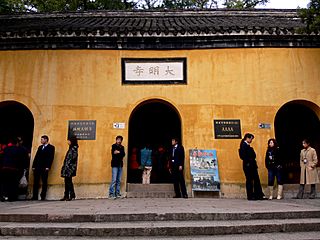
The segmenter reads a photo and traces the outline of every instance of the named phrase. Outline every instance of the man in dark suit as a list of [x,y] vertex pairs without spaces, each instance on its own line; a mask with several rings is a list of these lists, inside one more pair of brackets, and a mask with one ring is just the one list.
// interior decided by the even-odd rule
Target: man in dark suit
[[49,144],[49,140],[48,136],[45,135],[41,137],[41,145],[39,146],[33,162],[32,168],[34,173],[34,177],[33,194],[32,200],[38,200],[38,194],[40,178],[41,178],[42,182],[41,200],[45,200],[46,196],[47,189],[47,185],[48,173],[51,167],[54,158],[55,148],[53,145]]
[[250,145],[254,139],[254,135],[249,133],[246,133],[240,144],[239,155],[241,159],[243,162],[243,169],[246,179],[246,185],[247,199],[250,200],[264,200],[266,199],[262,190],[258,173],[258,168],[256,160],[256,154],[254,150]]
[[171,172],[173,177],[175,194],[175,198],[181,198],[181,196],[184,198],[188,198],[187,192],[185,184],[184,175],[183,173],[185,156],[184,148],[179,142],[177,138],[173,138],[172,141],[171,163]]

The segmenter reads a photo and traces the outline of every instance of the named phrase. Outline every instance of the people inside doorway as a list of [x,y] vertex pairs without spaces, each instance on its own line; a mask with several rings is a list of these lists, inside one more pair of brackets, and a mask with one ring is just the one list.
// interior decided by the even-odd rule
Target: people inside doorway
[[184,164],[185,156],[184,147],[180,144],[178,139],[177,138],[173,138],[172,140],[171,165],[170,169],[173,179],[174,184],[175,198],[179,198],[183,197],[184,198],[188,198],[184,177]]
[[112,178],[111,183],[109,189],[109,198],[113,199],[122,197],[121,196],[120,191],[121,178],[123,165],[123,159],[125,155],[125,150],[123,144],[122,146],[123,137],[121,136],[117,136],[116,139],[116,143],[112,145],[111,153],[112,155],[111,165],[112,169]]
[[265,165],[268,170],[268,184],[270,196],[269,194],[269,200],[273,200],[274,185],[274,181],[276,177],[278,187],[277,200],[282,199],[283,195],[283,191],[282,172],[283,166],[279,148],[276,139],[269,139],[268,142],[268,146],[265,157]]
[[[23,165],[24,171],[24,173],[23,173],[25,177],[26,183],[28,182],[29,174],[29,169],[31,153],[29,148],[28,148],[24,145],[24,141],[23,137],[19,136],[18,138],[17,136],[17,143],[18,145],[24,153],[24,156],[26,156],[26,160],[24,162],[24,167]],[[23,186],[23,188],[21,184],[19,186],[19,199],[26,199],[28,192],[28,185]]]
[[46,134],[41,137],[41,144],[38,148],[33,162],[32,168],[34,176],[33,195],[32,200],[38,200],[38,196],[40,177],[42,182],[41,200],[46,200],[47,186],[48,174],[51,168],[52,163],[54,158],[55,151],[55,147],[49,143],[49,138]]
[[0,200],[2,201],[4,200],[3,183],[3,177],[2,170],[3,162],[3,158],[4,150],[6,146],[5,144],[0,144]]
[[254,150],[250,145],[254,139],[254,135],[250,133],[246,133],[240,144],[239,155],[243,162],[243,169],[246,179],[246,185],[247,199],[250,200],[264,200],[265,196],[262,190],[260,180],[258,173],[258,168],[256,160],[256,154]]
[[301,199],[303,198],[305,185],[311,185],[311,191],[309,196],[310,200],[316,198],[316,186],[315,184],[319,183],[319,178],[316,166],[317,166],[318,160],[316,150],[310,146],[310,142],[307,138],[302,141],[303,148],[300,153],[300,165],[301,169],[300,180],[300,184],[299,191],[296,197],[297,199]]
[[150,180],[152,168],[152,151],[149,144],[147,144],[144,148],[140,150],[140,155],[141,169],[143,170],[142,177],[142,184],[150,184]]
[[154,155],[153,168],[153,172],[156,175],[155,182],[162,183],[167,183],[171,182],[171,177],[169,173],[168,160],[168,153],[166,149],[163,145],[159,145],[156,149]]
[[17,139],[12,139],[7,146],[3,151],[2,161],[1,166],[0,172],[2,181],[1,182],[1,201],[14,201],[18,199],[19,182],[27,166],[28,160],[28,155],[26,151],[21,147],[17,144]]
[[140,183],[141,181],[141,174],[140,165],[138,159],[138,149],[137,147],[133,147],[131,151],[130,157],[129,160],[129,168],[130,172],[128,175],[128,181],[131,183]]
[[64,197],[60,200],[63,201],[70,201],[75,199],[76,195],[75,196],[74,186],[72,180],[72,178],[76,176],[78,159],[78,144],[77,139],[74,135],[68,139],[69,150],[68,148],[68,150],[65,157],[61,171],[61,177],[65,178],[64,179],[65,187]]

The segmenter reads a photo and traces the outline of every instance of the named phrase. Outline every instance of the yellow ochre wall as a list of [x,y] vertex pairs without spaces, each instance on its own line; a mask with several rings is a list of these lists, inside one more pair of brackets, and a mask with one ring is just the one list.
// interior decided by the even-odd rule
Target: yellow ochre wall
[[[107,195],[107,188],[111,178],[110,147],[117,135],[123,135],[126,149],[128,142],[128,123],[131,112],[141,102],[151,99],[162,99],[172,104],[179,112],[182,122],[182,140],[186,150],[197,147],[199,149],[216,149],[218,154],[219,169],[222,186],[222,194],[227,197],[233,195],[239,186],[243,186],[245,180],[242,170],[242,164],[237,152],[240,140],[222,140],[214,139],[213,119],[241,119],[242,134],[249,131],[257,135],[252,146],[256,149],[260,176],[263,184],[267,183],[267,172],[263,165],[267,139],[274,136],[274,126],[270,129],[258,129],[259,122],[273,124],[276,113],[283,104],[293,100],[308,100],[320,106],[320,49],[272,48],[251,48],[246,49],[177,50],[167,51],[83,50],[46,50],[4,51],[0,52],[0,101],[15,100],[27,106],[34,116],[35,124],[32,154],[33,159],[40,140],[40,135],[48,134],[52,144],[56,146],[56,153],[53,166],[50,172],[48,198],[55,199],[63,195],[63,180],[60,176],[60,170],[67,147],[66,139],[68,127],[68,120],[97,120],[97,133],[95,141],[80,141],[78,173],[75,178],[77,197],[102,197]],[[184,56],[187,60],[187,85],[121,85],[121,58],[178,58]],[[125,122],[127,127],[123,130],[113,129],[112,122]],[[188,154],[186,160],[186,176],[189,187],[190,180]],[[122,188],[125,192],[127,162],[125,162]],[[243,188],[238,191],[244,192]]]

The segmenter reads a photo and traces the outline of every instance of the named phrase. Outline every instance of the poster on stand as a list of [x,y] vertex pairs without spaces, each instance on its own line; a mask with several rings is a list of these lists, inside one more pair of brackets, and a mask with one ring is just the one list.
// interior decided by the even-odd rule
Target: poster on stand
[[216,150],[206,150],[193,149],[189,150],[190,156],[190,165],[192,181],[192,191],[213,191],[215,192],[220,191],[220,181],[218,169],[218,163],[217,154]]

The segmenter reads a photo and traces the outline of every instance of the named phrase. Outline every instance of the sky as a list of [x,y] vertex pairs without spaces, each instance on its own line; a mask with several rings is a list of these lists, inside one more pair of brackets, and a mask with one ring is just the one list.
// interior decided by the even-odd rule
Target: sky
[[270,0],[270,3],[266,4],[266,6],[259,6],[256,8],[261,8],[261,7],[265,8],[269,8],[290,9],[295,9],[298,7],[302,8],[306,8],[308,3],[311,1],[309,0]]

